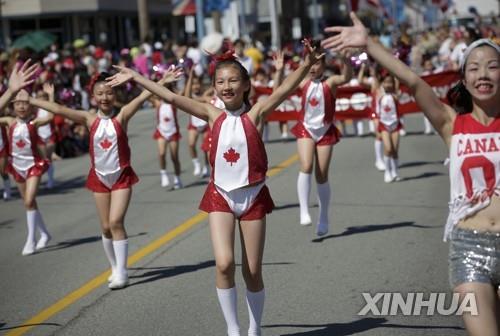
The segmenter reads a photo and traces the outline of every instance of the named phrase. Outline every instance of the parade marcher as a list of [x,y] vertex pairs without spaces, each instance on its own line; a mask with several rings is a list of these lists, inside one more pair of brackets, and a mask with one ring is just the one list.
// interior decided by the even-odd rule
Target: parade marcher
[[180,176],[181,170],[178,149],[181,136],[177,119],[177,112],[176,107],[166,102],[158,96],[154,96],[150,99],[157,114],[157,126],[153,136],[157,143],[158,147],[158,155],[160,167],[161,185],[163,187],[168,187],[170,184],[170,180],[166,168],[166,160],[167,146],[170,151],[170,155],[174,169],[174,189],[181,189],[183,185]]
[[366,63],[362,63],[358,75],[358,80],[359,84],[370,88],[372,97],[372,101],[370,119],[370,125],[373,124],[373,130],[375,137],[374,143],[375,163],[375,167],[380,171],[385,171],[386,167],[384,161],[384,145],[382,139],[381,133],[379,131],[379,117],[377,113],[377,108],[376,92],[372,91],[379,85],[374,85],[374,81],[376,81],[375,71],[374,67],[370,67],[370,78],[364,78],[364,73],[367,66]]
[[[12,99],[13,109],[16,117],[5,116],[0,118],[0,127],[8,127],[8,171],[16,182],[17,186],[25,205],[27,221],[28,235],[22,251],[23,256],[30,255],[47,246],[51,236],[46,227],[36,201],[36,197],[41,177],[48,167],[48,161],[44,160],[37,149],[37,129],[49,123],[52,118],[33,118],[33,110],[29,102],[29,93],[22,88],[34,81],[29,79],[37,72],[38,65],[29,66],[31,61],[27,61],[21,67],[17,64],[11,74],[7,90],[0,99],[0,110],[4,109],[8,102]],[[36,233],[37,229],[40,237],[36,243]]]
[[[91,166],[86,185],[93,193],[101,225],[104,251],[112,269],[112,273],[109,279],[109,289],[119,289],[128,285],[127,265],[128,251],[128,239],[124,225],[124,221],[132,193],[132,186],[139,180],[131,166],[130,157],[130,151],[127,134],[128,123],[145,101],[150,97],[151,93],[144,91],[137,97],[122,107],[115,116],[114,104],[116,99],[115,90],[109,86],[105,80],[110,75],[102,72],[92,78],[89,88],[97,107],[97,113],[72,109],[52,102],[31,98],[30,103],[34,105],[57,115],[61,115],[77,123],[85,125],[90,133],[90,146],[89,151],[91,162]],[[167,82],[167,75],[162,80]]]
[[[189,118],[188,131],[188,144],[190,153],[194,167],[193,175],[207,177],[208,175],[208,165],[209,165],[207,152],[204,152],[204,163],[202,168],[196,147],[198,138],[202,135],[202,139],[208,131],[208,124],[206,121],[191,115]],[[204,100],[202,93],[202,77],[197,76],[195,73],[195,64],[190,70],[184,94],[188,97],[193,98],[200,101]]]
[[402,127],[400,120],[398,109],[398,97],[399,85],[397,79],[383,69],[380,74],[380,78],[375,77],[372,83],[372,93],[375,100],[375,108],[378,121],[378,132],[382,139],[384,151],[384,165],[385,169],[384,176],[384,182],[388,183],[401,180],[398,174],[398,156],[400,131]]
[[234,250],[235,220],[239,220],[239,225],[242,249],[242,269],[247,288],[247,301],[249,312],[249,335],[261,335],[260,327],[265,295],[262,274],[262,262],[265,238],[266,214],[272,211],[274,205],[265,182],[267,167],[267,158],[265,148],[257,128],[265,119],[266,115],[270,113],[297,87],[313,65],[322,58],[308,43],[304,42],[308,52],[304,63],[294,72],[287,77],[279,88],[267,99],[250,106],[248,96],[251,86],[249,74],[230,51],[218,57],[213,78],[213,85],[218,97],[225,103],[225,110],[178,95],[141,76],[136,72],[126,68],[120,68],[120,73],[110,78],[110,84],[114,86],[132,80],[188,113],[208,121],[212,132],[210,159],[212,170],[211,180],[200,204],[200,209],[209,213],[209,223],[216,264],[216,283],[218,297],[227,326],[227,335],[241,335],[237,315],[236,289],[234,276],[235,270]]
[[[319,236],[327,234],[329,230],[328,212],[331,195],[330,185],[328,179],[328,173],[334,145],[340,140],[340,134],[334,122],[336,88],[348,82],[352,76],[352,69],[349,57],[342,56],[343,66],[340,75],[332,75],[325,79],[324,75],[326,64],[324,59],[312,66],[307,79],[301,83],[302,97],[302,107],[299,122],[290,130],[297,138],[297,147],[300,164],[300,169],[297,181],[297,190],[299,201],[301,225],[310,225],[312,222],[309,211],[309,198],[313,168],[315,169],[319,206],[319,214],[315,233]],[[316,46],[319,48],[319,41]]]
[[4,126],[0,126],[0,175],[2,179],[3,183],[3,194],[2,196],[4,200],[9,200],[11,197],[11,185],[9,177],[7,173],[8,151],[8,140],[7,131]]
[[369,37],[365,28],[355,14],[351,13],[354,27],[329,27],[326,31],[338,34],[323,41],[323,47],[335,50],[354,47],[365,48],[372,57],[408,87],[424,113],[449,148],[451,194],[450,211],[445,231],[445,239],[450,241],[449,267],[450,281],[454,291],[463,299],[466,293],[474,293],[478,316],[464,311],[463,318],[468,334],[473,336],[498,335],[500,321],[497,314],[500,301],[497,292],[500,281],[500,254],[498,250],[500,243],[500,76],[500,47],[489,39],[476,40],[465,49],[459,66],[461,81],[447,93],[450,106],[442,102],[428,84]]
[[[56,137],[52,123],[53,118],[53,114],[39,108],[37,111],[37,118],[50,118],[50,123],[46,125],[42,126],[37,129],[37,133],[39,138],[39,145],[40,149],[43,154],[44,158],[49,161],[49,167],[47,171],[47,176],[48,178],[46,186],[49,189],[53,188],[54,184],[54,164],[52,160],[52,155],[54,151],[56,142]],[[54,86],[48,83],[44,83],[43,90],[37,91],[37,98],[54,102]]]

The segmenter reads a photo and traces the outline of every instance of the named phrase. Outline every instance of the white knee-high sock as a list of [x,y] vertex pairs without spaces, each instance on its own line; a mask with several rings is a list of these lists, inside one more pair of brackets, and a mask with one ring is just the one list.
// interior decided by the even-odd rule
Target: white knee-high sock
[[390,160],[391,166],[391,174],[393,177],[397,176],[398,163],[398,159],[392,158],[391,156]]
[[222,289],[216,288],[218,298],[223,314],[225,320],[227,325],[227,332],[228,336],[240,336],[240,331],[239,324],[237,314],[237,295],[236,286],[228,289]]
[[383,161],[383,144],[382,140],[376,139],[375,138],[374,146],[376,162],[380,162]]
[[46,227],[42,216],[40,211],[37,208],[36,212],[36,216],[35,218],[36,222],[36,226],[42,236],[50,236],[50,235]]
[[34,243],[36,238],[36,224],[37,210],[27,210],[26,212],[27,220],[27,224],[28,232],[27,239],[26,243]]
[[261,323],[262,315],[264,307],[265,295],[265,289],[260,290],[262,291],[256,292],[250,292],[248,289],[246,293],[247,304],[249,315],[249,323],[248,336],[261,336]]
[[331,191],[330,186],[328,181],[322,184],[317,184],[318,198],[319,207],[320,213],[318,223],[322,224],[323,225],[328,225],[328,212],[331,195]]
[[123,240],[116,240],[112,241],[114,253],[116,258],[116,276],[121,278],[125,278],[128,276],[127,271],[128,246],[128,240],[127,239]]
[[311,186],[311,174],[307,174],[302,172],[299,172],[297,183],[297,191],[299,200],[300,214],[300,219],[301,224],[305,224],[308,220],[310,223],[309,204],[309,198]]
[[102,240],[104,251],[112,269],[112,275],[115,271],[116,267],[116,258],[114,250],[113,243],[112,239],[109,239],[102,235]]

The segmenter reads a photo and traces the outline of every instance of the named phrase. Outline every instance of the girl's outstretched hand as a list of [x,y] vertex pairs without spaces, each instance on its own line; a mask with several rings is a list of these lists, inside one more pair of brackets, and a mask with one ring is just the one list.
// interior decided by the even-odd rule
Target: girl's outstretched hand
[[310,41],[307,39],[303,39],[302,42],[305,48],[307,53],[306,58],[305,60],[306,64],[310,65],[314,64],[320,60],[325,56],[325,53],[319,53],[319,51],[315,49],[317,48],[311,46]]
[[368,39],[368,33],[365,27],[356,15],[351,11],[350,16],[354,26],[347,27],[337,26],[331,27],[327,27],[324,32],[337,33],[336,35],[329,37],[325,39],[321,42],[322,47],[336,52],[349,47],[356,48],[362,48],[366,47]]
[[172,64],[165,72],[159,82],[159,84],[163,85],[177,81],[178,81],[183,74],[183,69],[180,67],[176,67]]
[[43,91],[48,95],[49,99],[49,100],[53,100],[55,96],[55,92],[54,85],[46,82],[46,83],[43,84]]
[[28,59],[20,68],[20,64],[16,64],[9,78],[8,86],[10,90],[14,93],[16,93],[23,88],[28,85],[34,82],[35,78],[33,78],[34,74],[38,71],[39,65],[35,64],[30,65],[32,59]]
[[114,68],[119,70],[119,72],[107,78],[106,77],[107,84],[111,86],[111,87],[115,87],[123,84],[133,79],[133,78],[136,73],[136,72],[126,67],[121,66],[113,65]]
[[273,57],[273,61],[276,71],[281,71],[284,67],[284,52],[281,50],[280,50],[276,52],[276,53]]

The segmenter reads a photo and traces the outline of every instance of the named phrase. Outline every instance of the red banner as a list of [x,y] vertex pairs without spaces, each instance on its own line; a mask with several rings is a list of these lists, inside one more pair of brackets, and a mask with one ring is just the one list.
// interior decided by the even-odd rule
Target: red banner
[[[372,96],[369,89],[361,87],[340,87],[337,91],[335,119],[339,120],[352,119],[361,119],[370,118],[372,111]],[[460,79],[459,73],[452,71],[448,71],[422,77],[433,89],[440,99],[445,102],[448,90],[456,84]],[[290,96],[277,110],[269,115],[267,121],[278,121],[297,120],[301,106],[300,92],[295,92],[294,95]],[[401,85],[400,90],[402,92],[399,99],[399,112],[402,114],[415,113],[421,111],[410,94],[407,87]],[[254,88],[254,102],[260,99],[264,99],[272,93],[272,88]]]

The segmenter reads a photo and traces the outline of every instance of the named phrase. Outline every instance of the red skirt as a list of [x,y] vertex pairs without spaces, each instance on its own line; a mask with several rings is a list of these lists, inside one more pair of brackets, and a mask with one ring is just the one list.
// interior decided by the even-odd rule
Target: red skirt
[[50,164],[48,160],[37,160],[33,166],[28,169],[25,173],[19,171],[9,162],[7,166],[7,171],[13,178],[16,182],[21,183],[25,183],[28,178],[35,176],[42,176],[49,168]]
[[384,131],[390,133],[394,132],[398,132],[402,129],[402,125],[400,121],[399,121],[392,126],[388,126],[379,121],[378,126],[378,132],[380,132]]
[[[333,123],[325,134],[316,142],[316,146],[334,145],[340,141],[341,135],[340,131],[336,127]],[[300,120],[294,127],[290,130],[292,134],[296,136],[297,139],[302,138],[313,138],[309,132]]]
[[[238,219],[241,220],[259,220],[266,216],[266,214],[271,213],[274,207],[274,203],[267,187],[264,185],[254,200],[252,204]],[[199,209],[206,212],[221,212],[234,213],[225,199],[217,190],[213,182],[210,182],[207,187],[199,206]]]
[[167,138],[165,137],[156,129],[153,135],[153,139],[157,140],[160,139],[164,139],[167,141],[179,141],[181,138],[182,137],[180,133],[178,132],[175,133]]
[[114,190],[125,189],[129,188],[133,185],[137,183],[139,179],[132,168],[129,166],[125,167],[117,181],[113,184],[111,188],[105,185],[98,177],[94,169],[92,168],[90,169],[86,184],[86,187],[90,190],[97,193],[109,193]]

